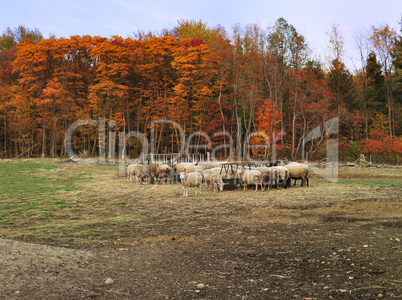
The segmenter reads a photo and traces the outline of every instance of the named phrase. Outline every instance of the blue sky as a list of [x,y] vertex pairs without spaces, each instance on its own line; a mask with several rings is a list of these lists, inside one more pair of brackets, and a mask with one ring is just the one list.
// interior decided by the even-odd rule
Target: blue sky
[[300,34],[304,35],[313,51],[314,56],[322,58],[327,51],[328,38],[326,34],[330,29],[332,24],[339,24],[339,28],[344,37],[345,45],[345,64],[353,71],[352,59],[356,57],[353,35],[360,29],[368,29],[372,26],[387,24],[399,32],[399,24],[402,14],[402,1],[398,0],[334,0],[289,0],[285,1],[275,0],[249,0],[237,1],[205,0],[201,1],[181,0],[158,0],[154,1],[130,0],[16,0],[12,1],[2,1],[0,12],[0,29],[2,33],[7,27],[15,28],[20,25],[39,29],[46,38],[52,33],[59,37],[68,37],[72,35],[95,35],[108,37],[115,35],[126,37],[138,30],[149,31],[158,31],[164,28],[171,28],[177,24],[177,20],[184,19],[192,19],[201,20],[212,27],[219,24],[224,26],[229,34],[236,23],[241,25],[258,24],[264,29],[273,24],[278,18],[283,17],[288,23],[293,25]]

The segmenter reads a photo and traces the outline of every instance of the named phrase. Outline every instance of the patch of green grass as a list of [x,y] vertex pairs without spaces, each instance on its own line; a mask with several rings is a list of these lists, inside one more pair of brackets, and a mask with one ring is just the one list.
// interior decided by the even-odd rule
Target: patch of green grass
[[56,166],[52,164],[48,164],[43,167],[43,168],[47,170],[54,169],[56,168]]
[[45,210],[42,214],[47,218],[50,218],[55,216],[52,212],[46,211]]
[[233,227],[229,229],[235,231],[240,231],[244,229],[241,227]]
[[90,230],[85,230],[77,232],[72,233],[71,236],[79,237],[96,236],[100,236],[101,234],[98,230],[94,229],[88,229]]
[[90,179],[94,178],[92,176],[92,172],[85,172],[81,173],[76,176],[75,175],[75,180],[79,180]]
[[44,241],[53,241],[54,239],[54,237],[50,234],[44,234],[39,237]]
[[42,177],[50,170],[56,169],[57,167],[51,163],[18,161],[13,161],[11,162],[2,162],[0,166],[0,188],[1,202],[18,199],[22,200],[27,198],[34,199],[40,199],[44,196],[54,194],[55,191],[70,191],[74,190],[74,180],[64,180],[55,175],[54,176]]
[[[16,160],[14,161],[6,161],[0,162],[0,214],[2,222],[0,227],[16,223],[16,216],[22,219],[43,220],[63,216],[60,210],[69,208],[68,200],[60,199],[60,195],[66,192],[74,191],[76,183],[87,173],[84,171],[77,176],[68,177],[61,167],[49,161],[33,160],[34,161]],[[53,210],[58,209],[57,215]]]
[[[369,186],[384,187],[398,188],[402,188],[402,180],[399,178],[370,178],[361,177],[359,178],[339,178],[336,183],[337,184],[345,184],[349,185],[352,184]],[[312,179],[310,180],[310,184],[311,186],[324,184],[328,184],[329,182],[328,180],[321,178],[317,179]]]
[[13,161],[0,161],[0,236],[10,238],[48,241],[57,239],[62,236],[79,237],[95,236],[103,238],[113,237],[115,233],[121,236],[124,231],[130,232],[136,223],[148,221],[147,217],[133,213],[126,214],[121,212],[130,203],[123,200],[118,201],[102,202],[97,201],[99,195],[97,191],[91,191],[92,198],[80,191],[76,193],[68,193],[77,189],[84,189],[96,179],[100,172],[106,174],[114,174],[115,169],[96,166],[59,165],[50,160],[15,160]]
[[362,168],[356,167],[358,168],[339,168],[338,170],[338,174],[346,174],[353,175],[357,174],[362,176],[363,177],[365,175],[372,176],[373,174],[378,175],[383,175],[391,177],[394,176],[401,176],[401,171],[400,169],[380,168]]
[[56,200],[55,199],[54,204],[65,204],[65,200]]
[[402,188],[402,180],[399,178],[394,178],[396,179],[390,178],[349,178],[345,179],[341,178],[342,179],[339,179],[338,183],[343,184],[356,184],[372,186],[388,187],[397,188]]
[[59,208],[65,208],[70,206],[64,201],[66,200],[57,200],[53,202],[54,204],[58,205]]

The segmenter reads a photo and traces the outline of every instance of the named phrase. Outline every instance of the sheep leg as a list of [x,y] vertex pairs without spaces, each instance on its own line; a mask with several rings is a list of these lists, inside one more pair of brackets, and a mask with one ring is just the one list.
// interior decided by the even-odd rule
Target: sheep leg
[[199,194],[198,193],[198,189],[199,190],[201,185],[199,184],[197,184],[194,186],[195,190],[195,195]]

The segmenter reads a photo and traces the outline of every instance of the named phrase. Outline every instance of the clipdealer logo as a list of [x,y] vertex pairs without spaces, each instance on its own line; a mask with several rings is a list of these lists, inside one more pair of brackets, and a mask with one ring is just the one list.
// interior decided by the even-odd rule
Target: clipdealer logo
[[[191,149],[212,149],[210,158],[215,159],[219,149],[228,148],[228,156],[224,159],[228,161],[234,161],[236,147],[236,158],[242,157],[244,161],[254,161],[250,156],[250,150],[257,149],[266,149],[272,147],[272,160],[276,162],[277,154],[277,148],[276,143],[277,139],[286,135],[285,131],[278,134],[272,133],[270,136],[264,132],[260,131],[256,131],[245,136],[244,141],[242,141],[241,125],[241,119],[238,119],[236,143],[230,133],[221,131],[213,134],[213,138],[220,137],[224,137],[228,142],[213,148],[211,139],[209,135],[202,131],[192,132],[187,139],[183,129],[177,122],[165,119],[155,120],[151,120],[150,139],[150,144],[146,134],[136,131],[130,131],[129,133],[112,131],[116,124],[115,120],[110,120],[107,125],[104,117],[100,117],[98,121],[91,119],[85,119],[74,122],[68,129],[65,134],[65,149],[68,156],[72,158],[75,154],[72,145],[72,140],[74,133],[79,127],[87,125],[98,127],[99,146],[98,161],[106,161],[106,144],[108,149],[108,161],[116,163],[119,168],[119,175],[125,174],[126,146],[126,140],[134,137],[139,139],[142,145],[141,156],[155,153],[155,127],[158,123],[172,126],[177,130],[180,140],[180,149],[178,154],[189,154]],[[305,158],[305,152],[306,144],[320,138],[325,134],[327,138],[326,164],[324,168],[319,168],[309,164],[309,169],[316,174],[332,182],[338,182],[338,137],[333,137],[338,134],[339,119],[336,117],[325,122],[324,127],[318,126],[305,135],[302,141],[302,158]],[[198,136],[204,137],[206,143],[193,145],[191,141]],[[258,135],[263,141],[263,143],[257,144],[251,144],[251,139]],[[115,155],[116,151],[116,134],[118,134],[118,149],[119,157],[116,159]],[[108,142],[106,143],[106,136],[108,126]]]

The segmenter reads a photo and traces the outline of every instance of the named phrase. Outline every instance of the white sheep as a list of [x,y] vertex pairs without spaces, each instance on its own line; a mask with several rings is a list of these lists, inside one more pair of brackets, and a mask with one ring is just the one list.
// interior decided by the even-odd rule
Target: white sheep
[[290,187],[291,185],[291,179],[294,179],[296,184],[296,180],[300,179],[301,181],[301,186],[303,187],[306,182],[307,187],[308,185],[309,187],[308,170],[308,165],[304,164],[301,164],[294,162],[284,166],[289,170],[289,176],[287,182],[287,186]]
[[201,175],[202,173],[205,169],[206,168],[202,165],[198,164],[199,165],[196,165],[194,169],[195,169],[195,171],[200,173]]
[[133,183],[134,179],[137,181],[137,177],[136,179],[135,177],[136,169],[141,168],[142,170],[142,165],[140,164],[134,163],[136,164],[130,164],[127,168],[127,182],[132,183]]
[[247,185],[250,184],[255,184],[256,188],[256,192],[258,190],[258,186],[261,181],[261,172],[255,169],[251,170],[248,170],[244,168],[240,172],[240,176],[242,180],[244,185],[244,189],[242,190],[247,190]]
[[261,174],[265,173],[269,171],[269,167],[261,166],[256,168],[256,169],[261,172]]
[[127,169],[127,174],[128,178],[126,179],[132,184],[134,180],[136,182],[134,183],[138,183],[143,179],[150,178],[150,170],[149,166],[145,166],[140,164],[131,164],[133,165],[129,165]]
[[222,191],[224,186],[224,183],[220,173],[213,170],[209,169],[208,170],[204,170],[202,174],[206,185],[212,184],[214,191]]
[[[199,193],[200,195],[201,193],[201,187],[203,179],[203,177],[200,173],[196,172],[187,173],[183,172],[184,173],[180,173],[180,179],[182,184],[184,188],[184,191],[183,196],[187,197],[188,195],[188,188],[191,187],[198,187]],[[197,196],[197,189],[195,193]]]
[[175,171],[181,173],[179,172],[184,172],[186,167],[192,166],[195,167],[195,164],[193,163],[174,163],[173,167]]

